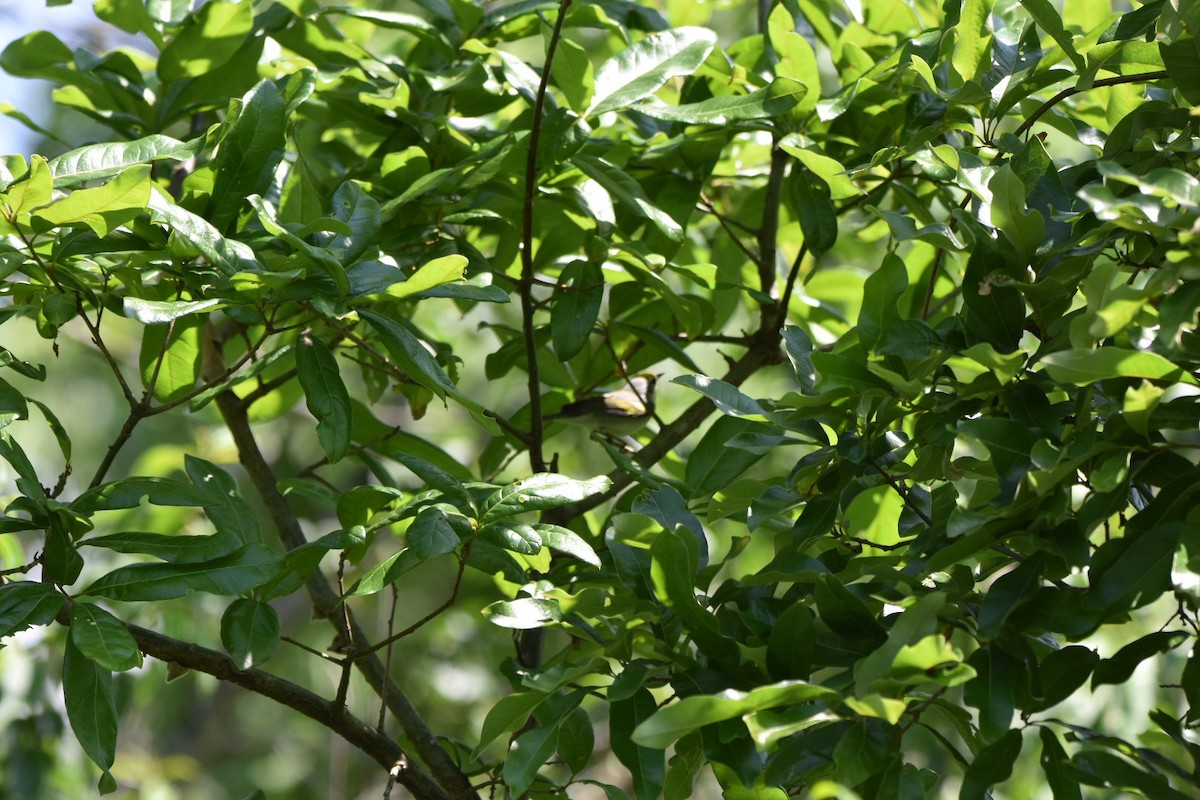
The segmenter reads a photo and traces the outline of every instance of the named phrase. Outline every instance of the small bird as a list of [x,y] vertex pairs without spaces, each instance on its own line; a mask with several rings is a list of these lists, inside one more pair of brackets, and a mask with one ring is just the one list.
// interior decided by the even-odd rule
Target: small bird
[[654,394],[657,375],[650,373],[641,373],[627,378],[627,386],[567,404],[560,412],[546,417],[547,421],[564,421],[612,436],[628,436],[641,430],[654,415]]

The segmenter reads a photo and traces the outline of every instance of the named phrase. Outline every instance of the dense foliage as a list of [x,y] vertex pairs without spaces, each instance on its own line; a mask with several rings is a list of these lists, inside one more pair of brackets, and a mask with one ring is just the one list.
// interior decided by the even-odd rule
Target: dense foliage
[[[421,0],[401,7],[273,0],[95,0],[95,12],[125,43],[97,53],[41,30],[7,44],[0,65],[11,75],[49,80],[74,132],[32,154],[0,158],[1,455],[7,465],[0,533],[0,627],[6,664],[33,664],[21,701],[0,707],[9,731],[0,764],[12,796],[41,797],[63,786],[58,691],[71,733],[101,772],[100,790],[135,793],[152,772],[129,757],[125,737],[178,739],[206,713],[195,687],[205,674],[239,688],[240,725],[210,721],[210,737],[260,736],[201,765],[250,764],[308,716],[356,749],[338,796],[402,787],[422,800],[483,796],[732,797],[980,798],[996,793],[1178,798],[1199,796],[1200,596],[1200,392],[1200,222],[1200,3],[1158,0],[1120,14],[1093,0],[1048,0],[694,2]],[[660,372],[658,414],[636,444],[568,431],[546,419],[569,401],[642,372]],[[325,749],[299,759],[287,796],[332,796]]]

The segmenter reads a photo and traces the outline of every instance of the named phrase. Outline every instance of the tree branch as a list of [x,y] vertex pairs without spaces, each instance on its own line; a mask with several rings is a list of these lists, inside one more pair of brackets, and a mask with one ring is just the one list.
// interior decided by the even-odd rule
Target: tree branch
[[182,641],[126,622],[125,627],[129,630],[143,653],[156,659],[210,675],[268,698],[297,711],[325,726],[380,764],[384,769],[396,773],[396,779],[416,797],[425,800],[449,800],[449,795],[422,770],[411,762],[401,747],[389,736],[370,727],[344,709],[292,682],[258,669],[240,669],[227,655],[196,644]]
[[[441,746],[409,699],[386,673],[380,659],[373,654],[354,661],[371,687],[384,701],[413,745],[414,751],[425,763],[437,781],[452,798],[466,798],[475,794],[469,781]],[[253,434],[244,404],[232,391],[224,391],[215,396],[216,405],[233,438],[239,457],[277,530],[281,541],[289,551],[306,544],[307,540],[285,497],[277,488],[275,475],[262,453]],[[306,586],[316,612],[330,621],[345,641],[364,647],[369,640],[349,610],[340,614],[341,598],[320,571],[316,569],[308,578]],[[210,335],[204,337],[205,356],[205,369],[220,370],[221,355]]]

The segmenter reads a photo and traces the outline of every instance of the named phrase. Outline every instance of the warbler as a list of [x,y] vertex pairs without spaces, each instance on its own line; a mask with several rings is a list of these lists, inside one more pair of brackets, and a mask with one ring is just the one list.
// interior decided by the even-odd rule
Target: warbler
[[626,386],[567,404],[557,413],[546,417],[547,421],[563,421],[582,426],[595,431],[613,436],[628,436],[642,429],[654,415],[654,394],[657,375],[650,373],[642,373],[628,378]]

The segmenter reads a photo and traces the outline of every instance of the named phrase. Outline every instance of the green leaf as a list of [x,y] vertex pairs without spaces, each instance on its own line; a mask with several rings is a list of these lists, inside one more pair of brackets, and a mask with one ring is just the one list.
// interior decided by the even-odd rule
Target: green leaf
[[608,60],[595,71],[594,92],[591,104],[584,116],[589,117],[626,107],[654,93],[673,77],[692,75],[707,58],[717,41],[716,34],[710,30],[691,27],[681,27],[650,35]]
[[521,734],[513,743],[504,761],[503,774],[504,782],[513,796],[519,797],[525,794],[535,779],[539,770],[550,758],[556,752],[560,720],[554,718],[549,724],[536,727]]
[[111,230],[131,221],[142,213],[148,205],[151,189],[149,166],[139,165],[126,170],[104,186],[88,189],[78,189],[52,204],[37,211],[32,218],[35,229],[41,231],[51,228],[78,222],[84,223],[100,237],[107,236]]
[[744,394],[736,387],[724,381],[700,375],[676,377],[672,382],[693,389],[711,400],[721,413],[732,416],[747,418],[761,422],[767,421],[766,412],[758,402]]
[[691,533],[681,532],[677,527],[665,529],[654,537],[651,547],[652,557],[650,575],[656,597],[677,615],[702,652],[718,661],[729,661],[737,656],[732,641],[721,633],[717,618],[696,598],[695,585],[698,568],[698,549]]
[[866,641],[875,645],[882,644],[886,637],[883,627],[865,603],[844,586],[838,578],[832,575],[821,575],[814,587],[814,596],[820,620],[836,634],[851,641]]
[[908,276],[904,262],[893,253],[889,253],[878,268],[865,280],[863,288],[863,300],[858,319],[859,337],[865,347],[873,350],[884,331],[900,321],[899,301],[908,287]]
[[54,620],[67,600],[49,584],[38,582],[13,582],[0,585],[0,640],[34,626],[47,625]]
[[210,462],[190,454],[185,456],[185,470],[193,484],[205,494],[205,500],[202,505],[206,514],[219,531],[235,535],[240,541],[248,543],[261,541],[262,537],[257,515],[247,502],[239,494],[237,484],[228,473]]
[[452,397],[471,412],[474,419],[490,432],[499,436],[500,429],[480,404],[464,396],[421,342],[403,326],[391,319],[373,311],[361,309],[357,313],[376,330],[389,353],[397,362],[403,372],[439,397]]
[[404,298],[424,292],[437,287],[462,280],[468,262],[464,256],[455,254],[437,258],[424,264],[405,281],[393,284],[387,288],[385,294],[392,298]]
[[1042,747],[1040,762],[1053,793],[1054,800],[1082,800],[1079,782],[1069,772],[1069,761],[1065,752],[1055,733],[1047,727],[1042,726],[1039,730]]
[[[335,190],[331,200],[330,217],[345,224],[350,232],[343,234],[318,234],[315,239],[344,264],[349,265],[360,259],[375,242],[380,232],[382,213],[379,203],[372,197],[355,181],[345,181]],[[455,255],[434,260],[430,278],[453,272],[458,264]]]
[[251,195],[245,198],[255,211],[259,221],[266,230],[293,248],[303,262],[311,263],[323,271],[333,282],[339,300],[345,297],[351,290],[345,268],[332,252],[324,248],[311,244],[292,232],[277,221],[275,211],[259,195]]
[[965,82],[970,81],[983,72],[986,58],[990,49],[990,36],[987,31],[987,24],[991,6],[991,0],[963,0],[955,30],[956,34],[951,62],[960,79]]
[[1061,702],[1070,696],[1086,682],[1099,659],[1096,653],[1089,648],[1079,645],[1071,645],[1050,653],[1042,660],[1035,675],[1040,693],[1033,701],[1022,706],[1024,710],[1044,710]]
[[121,621],[103,608],[87,602],[77,602],[72,605],[70,636],[72,642],[82,654],[104,669],[111,671],[125,671],[142,665],[142,654],[134,638]]
[[68,719],[77,740],[88,757],[108,776],[115,759],[118,724],[111,671],[102,667],[86,655],[68,638],[65,644],[62,679],[64,700]]
[[482,522],[500,519],[531,511],[540,511],[578,502],[608,490],[612,480],[602,476],[586,480],[573,479],[556,473],[540,473],[517,481],[495,491],[482,505]]
[[161,51],[162,39],[154,25],[154,20],[149,14],[145,0],[95,0],[93,7],[97,18],[117,27],[126,32],[134,34],[142,33],[148,36]]
[[730,689],[714,694],[694,695],[662,707],[637,726],[632,735],[633,741],[646,747],[662,749],[703,726],[747,715],[768,708],[813,703],[812,712],[817,714],[819,702],[835,702],[839,696],[835,690],[805,681],[791,680],[760,686],[748,692]]
[[831,197],[835,200],[839,200],[857,197],[863,192],[848,175],[845,168],[839,161],[818,150],[810,140],[793,133],[780,140],[779,147],[799,160],[804,166],[829,187]]
[[9,349],[0,346],[0,367],[6,367],[29,379],[41,382],[45,380],[47,374],[45,366],[24,361],[14,356]]
[[594,89],[594,69],[585,49],[569,39],[560,37],[555,57],[551,66],[554,82],[566,98],[570,108],[581,115],[587,107],[592,97]]
[[1122,685],[1128,681],[1137,667],[1144,661],[1156,655],[1167,652],[1177,647],[1188,639],[1188,634],[1183,631],[1159,631],[1144,636],[1124,646],[1114,655],[1097,663],[1092,673],[1091,688],[1104,684]]
[[0,456],[11,465],[18,476],[16,483],[18,490],[25,496],[33,500],[46,500],[45,490],[41,485],[34,467],[21,447],[6,431],[0,429]]
[[148,205],[152,221],[164,224],[206,258],[211,265],[228,276],[241,271],[259,271],[253,250],[244,243],[223,237],[221,232],[205,219],[176,205],[161,189],[155,188],[151,193]]
[[665,745],[654,746],[641,741],[637,733],[657,716],[654,696],[646,689],[641,687],[630,699],[611,702],[609,708],[610,747],[619,760],[630,772],[633,791],[638,800],[655,800],[661,793],[665,779]]
[[991,787],[1005,780],[1011,775],[1013,767],[1022,745],[1022,736],[1019,730],[1010,730],[1001,737],[980,751],[967,769],[959,795],[960,800],[985,800]]
[[421,509],[406,532],[408,543],[414,555],[423,560],[454,552],[459,543],[459,537],[448,520],[445,512],[438,508],[426,507]]
[[198,139],[184,142],[159,134],[154,134],[131,141],[90,145],[69,151],[50,160],[48,164],[56,189],[102,179],[117,175],[137,165],[150,163],[160,160],[182,161],[195,156],[204,140]]
[[[221,141],[214,163],[215,175],[206,218],[218,231],[229,231],[248,196],[264,193],[269,186],[283,153],[285,118],[284,100],[274,81],[262,80],[242,98],[224,124],[229,130]],[[209,3],[202,10],[222,3]],[[244,8],[246,4],[240,3],[237,8]]]
[[87,595],[96,595],[122,601],[151,601],[171,599],[196,591],[227,596],[237,595],[250,590],[275,576],[282,565],[282,557],[262,544],[251,544],[232,554],[209,561],[191,564],[135,564],[115,569],[94,582],[81,593]]
[[559,754],[573,773],[577,774],[585,769],[595,749],[595,736],[589,714],[582,708],[576,707],[560,720],[557,749]]
[[623,170],[617,166],[601,158],[578,153],[572,160],[573,164],[596,183],[623,207],[638,217],[646,219],[671,241],[679,242],[683,237],[683,229],[672,217],[650,202],[640,184]]
[[1094,785],[1120,787],[1136,789],[1145,797],[1157,800],[1188,800],[1189,795],[1175,790],[1168,783],[1164,776],[1147,772],[1130,763],[1117,754],[1103,750],[1094,749],[1078,751],[1071,759],[1072,773],[1084,776]]
[[330,462],[335,463],[345,456],[351,441],[351,407],[349,394],[342,380],[336,359],[331,351],[319,340],[304,335],[300,341],[296,351],[297,374],[305,395],[307,407],[317,420],[318,439]]
[[722,96],[694,103],[673,106],[655,101],[641,103],[632,107],[634,111],[656,119],[695,125],[727,126],[737,121],[760,119],[782,115],[796,106],[808,94],[808,88],[798,81],[783,77],[775,79],[769,86],[744,95]]
[[703,747],[702,737],[698,733],[684,737],[675,744],[674,753],[670,761],[663,790],[663,800],[690,800],[694,795],[694,788],[696,777],[707,762]]
[[485,748],[501,736],[516,731],[523,727],[529,717],[550,695],[539,691],[527,691],[509,695],[498,701],[487,714],[484,720],[478,744],[472,754],[473,759],[478,758]]
[[1051,353],[1040,359],[1050,377],[1060,383],[1078,386],[1085,386],[1098,381],[1116,378],[1138,378],[1195,384],[1197,379],[1164,357],[1152,352],[1131,350],[1110,346],[1106,346],[1096,350],[1065,350]]
[[500,627],[523,630],[544,627],[561,621],[563,615],[556,600],[542,598],[520,598],[510,601],[499,601],[486,606],[482,612],[489,621]]
[[154,398],[166,403],[182,399],[194,391],[202,370],[202,354],[201,331],[203,322],[197,317],[179,319],[172,324],[147,326],[143,332],[139,360],[143,386],[153,389]]
[[221,642],[240,669],[248,669],[265,663],[274,653],[280,641],[280,623],[277,613],[270,604],[252,599],[240,598],[233,601],[223,614],[221,622]]
[[51,524],[48,529],[42,554],[42,563],[44,571],[44,577],[55,583],[65,586],[74,583],[82,572],[84,562],[71,538],[71,535],[62,524],[54,524],[55,517],[51,516]]
[[665,486],[651,493],[647,494],[632,506],[633,513],[643,514],[658,522],[664,529],[673,530],[686,529],[694,541],[696,568],[701,570],[708,565],[709,556],[708,541],[702,523],[691,511],[685,498],[673,487]]
[[816,371],[812,361],[813,344],[808,334],[802,329],[796,326],[785,326],[782,332],[782,337],[788,357],[792,364],[797,380],[805,394],[812,394],[816,379]]
[[964,686],[964,701],[980,710],[980,737],[986,741],[994,741],[1003,737],[1009,730],[1015,710],[1016,687],[1024,666],[1006,651],[997,645],[981,648],[972,654],[968,662],[978,675]]
[[884,742],[878,732],[877,723],[873,724],[864,718],[854,722],[835,747],[833,753],[834,777],[840,783],[847,786],[856,786],[865,781],[878,771],[883,769],[885,762]]
[[414,35],[424,42],[434,46],[448,58],[454,58],[456,47],[448,41],[438,26],[416,15],[400,12],[379,10],[346,6],[329,7],[324,13],[337,13],[365,20],[381,28],[401,30]]
[[1033,598],[1042,584],[1042,574],[1044,567],[1044,558],[1038,554],[1023,561],[1012,570],[994,581],[985,595],[979,614],[979,635],[982,640],[990,640],[998,636],[1005,620],[1021,605]]
[[804,603],[795,603],[787,608],[777,619],[768,640],[766,657],[771,676],[780,679],[805,680],[812,672],[815,636],[813,614]]
[[346,592],[347,596],[364,596],[374,594],[393,583],[409,571],[421,564],[423,560],[410,548],[405,548],[395,553],[371,569]]
[[225,532],[208,535],[192,535],[164,534],[149,532],[123,532],[84,539],[79,542],[79,546],[92,546],[105,548],[118,552],[150,555],[168,562],[177,564],[206,562],[228,555],[240,549],[245,544],[238,536]]
[[1200,79],[1200,40],[1197,36],[1197,31],[1193,30],[1189,35],[1181,36],[1169,43],[1159,42],[1162,60],[1171,79],[1180,93],[1190,104],[1200,104],[1200,89],[1196,88]]
[[191,485],[170,479],[151,477],[134,477],[100,485],[81,494],[70,506],[73,510],[86,515],[98,511],[135,508],[145,499],[151,504],[163,506],[202,506],[209,500],[208,495]]
[[818,259],[835,245],[838,235],[837,215],[831,197],[829,184],[806,167],[800,166],[787,183],[806,244],[813,258]]
[[592,546],[574,532],[561,526],[545,523],[535,523],[532,527],[541,538],[545,546],[553,550],[573,557],[596,567],[601,567],[601,561]]
[[1032,17],[1040,28],[1050,35],[1063,50],[1079,72],[1084,72],[1088,66],[1080,54],[1075,49],[1072,35],[1064,27],[1063,21],[1058,12],[1049,0],[1019,0],[1021,4]]
[[687,461],[684,479],[693,496],[706,496],[727,486],[751,467],[762,460],[762,452],[741,448],[731,443],[736,437],[774,429],[750,419],[735,417],[722,417],[717,419],[697,444]]
[[28,404],[24,395],[8,382],[0,378],[0,428],[17,419],[28,419],[29,415]]
[[509,551],[531,556],[539,553],[543,545],[541,537],[531,524],[521,522],[505,520],[487,524],[480,528],[479,534],[481,538]]
[[593,332],[603,300],[605,282],[600,266],[590,262],[574,261],[564,267],[560,275],[551,308],[550,328],[554,351],[559,360],[565,362],[580,352]]
[[148,325],[170,322],[188,315],[223,308],[224,302],[216,298],[194,301],[156,301],[127,296],[122,299],[123,313],[126,317],[134,319],[143,324]]
[[1108,613],[1117,613],[1149,603],[1169,588],[1171,567],[1185,524],[1179,520],[1152,527],[1149,531],[1106,542],[1097,552],[1089,576],[1090,588],[1082,599],[1085,609],[1103,609]]
[[242,2],[232,2],[225,0],[211,0],[200,7],[196,13],[188,16],[183,26],[169,41],[160,54],[157,67],[158,76],[166,83],[203,75],[224,63],[242,46],[244,40],[250,33],[253,23],[252,5]]

